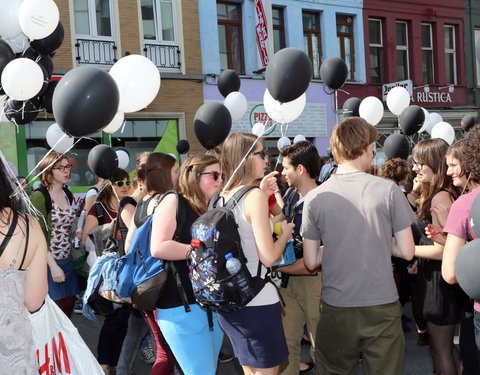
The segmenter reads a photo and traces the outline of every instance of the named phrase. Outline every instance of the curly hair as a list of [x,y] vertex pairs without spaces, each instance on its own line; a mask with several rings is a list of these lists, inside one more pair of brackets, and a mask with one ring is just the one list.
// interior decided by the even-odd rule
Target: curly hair
[[388,160],[383,164],[381,173],[381,177],[389,179],[394,181],[399,186],[401,182],[406,180],[410,174],[411,168],[411,164],[407,160],[399,158],[394,158]]
[[471,182],[480,183],[480,162],[479,164],[480,156],[480,125],[475,125],[469,132],[464,146],[464,150],[463,165],[465,169],[465,172]]

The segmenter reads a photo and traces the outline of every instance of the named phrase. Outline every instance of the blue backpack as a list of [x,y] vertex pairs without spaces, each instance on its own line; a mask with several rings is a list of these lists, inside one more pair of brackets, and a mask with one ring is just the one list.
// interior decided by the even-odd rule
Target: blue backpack
[[[133,305],[136,309],[150,311],[155,309],[158,302],[164,293],[167,281],[169,267],[173,267],[173,263],[169,262],[165,262],[152,256],[150,252],[150,244],[152,229],[153,212],[142,225],[137,229],[131,242],[129,253],[118,259],[117,278],[117,284],[114,290],[122,297],[130,297]],[[180,209],[181,204],[177,204],[177,228],[173,239],[178,241],[185,218],[181,216],[185,214],[184,210]],[[155,208],[167,195],[172,193],[178,196],[177,192],[172,190],[165,193],[159,200]]]

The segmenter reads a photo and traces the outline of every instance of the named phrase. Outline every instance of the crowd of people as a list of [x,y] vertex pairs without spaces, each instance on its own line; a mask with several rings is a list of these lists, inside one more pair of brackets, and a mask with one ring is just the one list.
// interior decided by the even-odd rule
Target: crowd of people
[[[150,375],[173,374],[176,366],[186,374],[215,374],[223,341],[228,339],[245,374],[302,374],[314,368],[317,374],[356,374],[361,359],[366,374],[403,374],[405,357],[404,304],[410,301],[421,344],[430,346],[434,375],[480,374],[480,303],[469,298],[456,283],[455,260],[462,246],[476,238],[470,223],[470,209],[480,190],[480,126],[474,126],[466,137],[450,146],[442,139],[427,139],[414,146],[410,160],[389,159],[376,174],[372,170],[378,132],[362,118],[350,117],[334,127],[330,142],[336,169],[326,170],[313,143],[303,140],[280,150],[281,163],[274,165],[282,172],[268,170],[268,156],[258,136],[242,133],[230,134],[219,148],[202,155],[188,157],[180,166],[173,156],[156,152],[138,154],[133,176],[118,168],[109,180],[101,179],[87,194],[84,205],[84,223],[77,222],[68,185],[71,167],[66,156],[52,151],[40,164],[41,186],[28,198],[0,155],[0,330],[0,366],[20,375],[37,373],[28,314],[40,308],[47,294],[71,318],[77,296],[86,288],[87,275],[81,272],[102,255],[88,234],[108,223],[115,222],[119,256],[129,252],[136,230],[152,215],[151,255],[169,264],[166,288],[153,311],[140,311],[127,304],[105,314],[97,345],[97,359],[106,374],[131,375],[135,356],[146,336],[153,337],[156,354]],[[268,281],[245,307],[232,312],[204,308],[196,301],[190,278],[191,226],[208,208],[213,196],[229,203],[244,186],[255,186],[234,203],[233,211],[249,273],[264,278],[273,270],[282,277],[278,285]],[[303,339],[310,341],[312,363],[300,363],[300,347]],[[287,264],[279,261],[287,248],[293,249],[294,259]],[[453,342],[456,325],[461,324],[459,351]],[[78,255],[71,243],[75,237],[85,251]],[[179,206],[184,211],[181,220],[177,214]]]

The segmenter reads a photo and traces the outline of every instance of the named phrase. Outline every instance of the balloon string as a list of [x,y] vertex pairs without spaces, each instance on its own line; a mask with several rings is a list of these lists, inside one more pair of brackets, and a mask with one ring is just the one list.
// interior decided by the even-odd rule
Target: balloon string
[[124,119],[121,130],[121,134],[123,134],[126,124],[126,120]]

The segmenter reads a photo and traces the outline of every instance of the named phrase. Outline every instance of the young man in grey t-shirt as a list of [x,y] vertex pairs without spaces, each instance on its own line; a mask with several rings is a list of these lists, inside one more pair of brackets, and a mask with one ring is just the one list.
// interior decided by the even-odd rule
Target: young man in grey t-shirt
[[368,374],[403,374],[404,340],[401,322],[401,309],[391,267],[391,255],[411,260],[414,254],[414,243],[410,226],[415,219],[407,201],[399,187],[392,182],[368,174],[373,156],[373,148],[378,135],[376,129],[361,118],[350,117],[334,128],[330,142],[330,146],[338,166],[337,172],[324,183],[309,193],[305,200],[301,233],[303,237],[304,261],[307,269],[314,269],[321,264],[323,275],[323,290],[320,321],[317,333],[316,362],[321,374],[351,374],[358,364],[358,351],[363,352],[364,364]]

